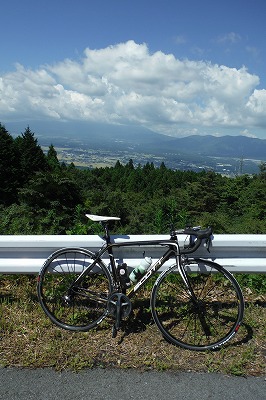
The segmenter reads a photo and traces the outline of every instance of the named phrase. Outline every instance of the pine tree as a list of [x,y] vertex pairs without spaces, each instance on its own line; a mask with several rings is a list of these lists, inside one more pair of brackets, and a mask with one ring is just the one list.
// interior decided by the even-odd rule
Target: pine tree
[[48,167],[46,158],[33,133],[28,126],[22,135],[22,136],[16,138],[15,142],[19,156],[20,176],[20,185],[22,186],[37,172],[42,172],[47,171]]
[[53,145],[50,145],[47,155],[47,162],[51,171],[55,171],[60,169],[61,166],[60,165],[57,155],[57,153]]
[[17,160],[15,148],[14,144],[14,140],[2,124],[0,122],[0,204],[9,205],[16,201],[16,190],[17,182],[16,178],[17,174]]

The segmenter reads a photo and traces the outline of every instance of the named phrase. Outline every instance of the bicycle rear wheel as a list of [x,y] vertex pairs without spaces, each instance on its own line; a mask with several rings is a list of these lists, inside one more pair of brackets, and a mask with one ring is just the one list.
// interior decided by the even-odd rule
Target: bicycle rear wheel
[[159,276],[153,288],[151,295],[151,307],[154,320],[165,338],[172,343],[191,350],[212,350],[224,344],[233,337],[238,330],[243,318],[244,310],[244,302],[241,290],[236,280],[229,272],[219,265],[210,261],[198,259],[186,262],[183,267],[188,283],[186,285],[177,270],[177,266],[173,266]]
[[[89,250],[72,248],[58,250],[49,257],[44,264],[38,278],[37,291],[40,303],[45,313],[55,324],[64,329],[78,331],[86,331],[98,325],[108,313],[107,308],[107,300],[111,292],[112,286],[112,281],[110,273],[103,263],[99,262],[92,264],[93,260],[93,254]],[[84,270],[86,271],[81,279],[77,280]]]

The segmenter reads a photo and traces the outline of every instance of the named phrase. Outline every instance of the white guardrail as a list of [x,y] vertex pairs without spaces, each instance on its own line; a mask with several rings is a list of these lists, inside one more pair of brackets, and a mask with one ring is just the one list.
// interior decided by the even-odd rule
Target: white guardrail
[[[0,273],[5,274],[37,274],[48,256],[59,248],[76,247],[86,248],[94,251],[98,250],[103,245],[104,241],[100,236],[92,235],[38,235],[12,236],[5,235],[0,237]],[[209,253],[205,246],[201,246],[193,255],[210,259],[222,265],[233,273],[266,273],[266,235],[214,235]],[[133,267],[137,266],[143,256],[143,252],[145,249],[145,256],[151,256],[155,262],[164,252],[164,248],[160,246],[130,246],[115,250],[114,255],[117,260],[122,260],[127,263],[129,267]],[[169,239],[169,235],[136,235],[124,236],[112,236],[112,240],[118,243],[123,242]],[[182,246],[187,237],[184,235],[178,235],[180,245]],[[163,267],[173,264],[173,260],[169,260]]]

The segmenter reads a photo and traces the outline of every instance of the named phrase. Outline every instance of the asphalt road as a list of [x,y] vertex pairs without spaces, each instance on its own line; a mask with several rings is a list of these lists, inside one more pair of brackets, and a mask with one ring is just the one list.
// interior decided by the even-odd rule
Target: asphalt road
[[87,399],[108,400],[122,400],[133,399],[142,400],[146,399],[167,400],[173,399],[184,400],[203,400],[207,399],[222,400],[233,400],[237,399],[246,400],[266,400],[266,377],[232,377],[216,374],[157,372],[141,372],[133,370],[120,370],[96,369],[83,371],[79,373],[65,372],[56,372],[50,369],[38,369],[34,370],[26,369],[0,368],[0,400],[56,400],[60,399],[69,400],[83,400]]

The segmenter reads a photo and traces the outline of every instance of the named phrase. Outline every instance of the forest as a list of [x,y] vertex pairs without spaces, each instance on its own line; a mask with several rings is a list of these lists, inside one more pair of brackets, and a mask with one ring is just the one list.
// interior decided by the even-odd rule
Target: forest
[[163,162],[158,168],[151,163],[136,166],[131,159],[123,166],[118,159],[114,167],[78,169],[74,164],[67,165],[59,161],[56,150],[52,143],[45,154],[33,133],[28,126],[22,134],[14,138],[0,122],[0,235],[91,234],[98,234],[100,227],[84,218],[85,213],[116,216],[122,219],[112,227],[112,233],[131,234],[167,234],[172,223],[177,229],[189,225],[212,226],[215,233],[250,234],[261,234],[266,232],[265,204],[266,182],[266,163],[262,161],[258,168],[258,173],[253,175],[241,175],[230,178],[211,171],[198,172],[173,170],[167,168]]

